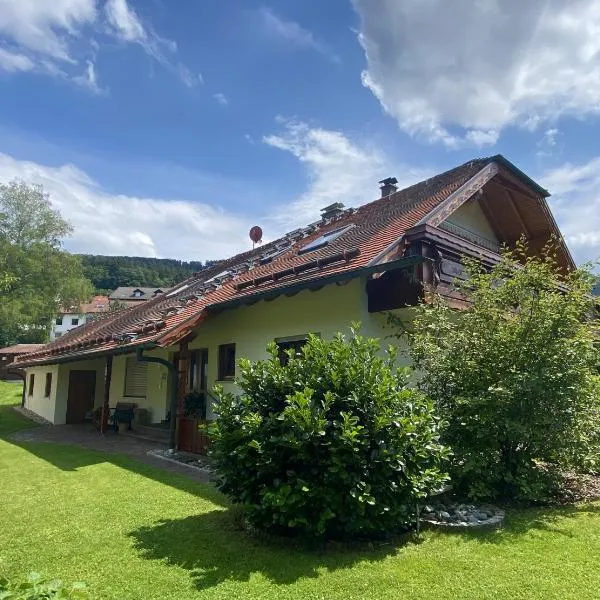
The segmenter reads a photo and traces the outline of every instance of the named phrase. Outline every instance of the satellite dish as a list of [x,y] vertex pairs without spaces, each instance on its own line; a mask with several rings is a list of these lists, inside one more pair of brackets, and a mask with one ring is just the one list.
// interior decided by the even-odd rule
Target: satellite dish
[[257,226],[253,226],[250,230],[249,235],[250,239],[252,240],[253,244],[260,243],[262,240],[263,231],[262,231],[261,227]]

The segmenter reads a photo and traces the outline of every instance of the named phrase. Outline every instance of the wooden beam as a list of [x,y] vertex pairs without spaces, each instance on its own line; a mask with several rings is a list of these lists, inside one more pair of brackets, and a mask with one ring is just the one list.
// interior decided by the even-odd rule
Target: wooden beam
[[187,341],[181,341],[179,345],[178,362],[177,368],[178,372],[177,382],[178,388],[177,392],[178,402],[177,411],[179,415],[182,415],[184,411],[184,399],[189,391],[189,369],[190,353]]
[[499,225],[498,222],[493,213],[490,202],[487,195],[482,195],[479,201],[480,206],[484,215],[489,222],[499,238],[500,243],[508,241],[507,237],[505,233]]
[[505,168],[500,168],[499,173],[499,177],[502,181],[502,186],[526,196],[534,200],[539,201],[540,196],[535,192],[524,184]]
[[517,204],[514,198],[513,193],[508,189],[504,190],[506,196],[508,197],[508,201],[523,231],[527,238],[530,238],[531,236],[529,229],[525,223],[521,213],[518,208]]
[[100,430],[101,434],[105,433],[107,429],[110,408],[109,404],[110,400],[110,388],[112,377],[112,371],[113,355],[106,355],[105,374],[105,380],[104,387],[103,404],[101,413]]
[[423,222],[437,227],[443,221],[473,196],[476,192],[480,190],[499,172],[499,166],[492,162],[482,169],[480,171],[453,193],[419,223]]

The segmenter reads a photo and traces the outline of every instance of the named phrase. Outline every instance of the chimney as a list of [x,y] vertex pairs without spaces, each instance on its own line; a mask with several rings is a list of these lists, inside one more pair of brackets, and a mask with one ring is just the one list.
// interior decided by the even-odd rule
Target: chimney
[[386,197],[397,191],[398,189],[397,185],[398,181],[395,177],[389,177],[384,179],[379,182],[380,185],[381,195],[382,198]]
[[344,204],[339,202],[330,205],[322,209],[321,210],[321,219],[326,220],[334,218],[340,216],[344,213]]

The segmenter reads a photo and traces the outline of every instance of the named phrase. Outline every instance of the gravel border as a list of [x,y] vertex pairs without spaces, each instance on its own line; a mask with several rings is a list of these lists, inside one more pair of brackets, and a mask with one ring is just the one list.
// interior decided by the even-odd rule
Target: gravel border
[[[201,466],[202,462],[196,455],[170,450],[154,449],[147,452],[148,455],[164,461],[190,468],[207,476],[210,481],[214,480],[216,476],[215,473],[206,463]],[[189,459],[191,458],[194,460],[184,460],[183,458]]]
[[505,519],[506,514],[504,510],[488,504],[478,506],[470,504],[444,504],[438,503],[433,506],[431,505],[424,506],[419,517],[422,524],[435,528],[451,530],[496,529],[502,527]]

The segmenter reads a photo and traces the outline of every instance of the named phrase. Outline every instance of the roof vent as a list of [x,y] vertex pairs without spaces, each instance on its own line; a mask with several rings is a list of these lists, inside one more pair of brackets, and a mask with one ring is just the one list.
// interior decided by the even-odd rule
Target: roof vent
[[398,185],[398,180],[394,177],[389,177],[384,179],[379,182],[380,185],[381,195],[382,198],[386,197],[390,195],[398,190],[397,183]]
[[322,209],[321,210],[321,216],[322,220],[327,220],[341,216],[344,212],[344,204],[337,202],[339,203],[334,203]]

